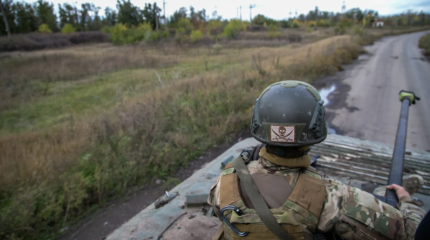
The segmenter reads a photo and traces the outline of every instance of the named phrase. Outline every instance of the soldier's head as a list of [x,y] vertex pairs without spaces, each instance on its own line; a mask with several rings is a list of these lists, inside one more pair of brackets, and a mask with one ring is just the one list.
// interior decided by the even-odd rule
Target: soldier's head
[[269,149],[283,148],[298,149],[318,143],[324,140],[327,135],[327,128],[325,120],[325,109],[323,105],[323,101],[315,88],[309,84],[299,81],[289,80],[275,83],[266,88],[257,99],[254,107],[250,130],[254,138],[267,145]]

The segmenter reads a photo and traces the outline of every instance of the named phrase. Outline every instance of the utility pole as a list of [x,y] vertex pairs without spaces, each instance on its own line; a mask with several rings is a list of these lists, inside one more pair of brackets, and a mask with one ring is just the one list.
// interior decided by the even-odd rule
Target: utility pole
[[237,13],[236,18],[239,18],[239,7],[237,7]]
[[240,20],[242,23],[242,6],[240,6]]
[[315,10],[315,22],[314,29],[316,32],[317,28],[318,14],[318,8],[316,5]]
[[3,17],[3,18],[5,25],[6,30],[8,37],[9,39],[10,37],[10,31],[9,27],[5,13],[3,6],[3,4],[1,0],[0,1],[0,6]]
[[255,4],[252,4],[248,7],[250,7],[250,30],[252,30],[252,8],[255,8]]
[[289,15],[289,19],[293,18],[292,17],[292,13],[290,9]]
[[297,10],[297,8],[295,11],[295,19],[297,19],[297,13],[298,15]]
[[163,6],[164,20],[164,31],[166,31],[166,27],[167,21],[166,16],[165,5],[165,1],[163,0]]
[[157,33],[159,28],[158,24],[159,26],[158,19],[158,10],[157,5],[158,4],[154,3],[154,11],[155,15],[156,27],[156,31]]

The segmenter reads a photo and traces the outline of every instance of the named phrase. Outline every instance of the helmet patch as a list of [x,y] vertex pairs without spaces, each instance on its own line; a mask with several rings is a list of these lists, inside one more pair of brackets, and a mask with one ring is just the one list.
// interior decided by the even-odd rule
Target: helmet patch
[[270,135],[270,141],[273,142],[291,143],[295,143],[295,135],[296,137],[295,130],[295,125],[286,126],[284,125],[270,125],[270,130],[271,128]]

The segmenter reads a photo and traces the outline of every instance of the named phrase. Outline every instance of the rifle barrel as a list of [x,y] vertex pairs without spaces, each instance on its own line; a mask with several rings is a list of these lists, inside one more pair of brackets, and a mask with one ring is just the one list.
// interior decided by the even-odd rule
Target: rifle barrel
[[[408,114],[410,102],[410,98],[403,98],[401,111],[398,128],[393,155],[392,163],[389,177],[388,181],[388,185],[395,184],[401,186],[402,184],[403,169],[406,143],[407,132]],[[395,207],[396,207],[398,203],[398,199],[395,191],[387,189],[386,193],[387,203]]]

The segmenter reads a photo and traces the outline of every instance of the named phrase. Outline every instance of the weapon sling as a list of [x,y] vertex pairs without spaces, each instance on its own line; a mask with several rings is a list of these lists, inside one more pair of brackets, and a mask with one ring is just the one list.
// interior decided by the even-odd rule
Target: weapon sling
[[240,156],[233,159],[233,165],[236,170],[237,175],[243,184],[244,188],[250,199],[257,213],[262,220],[265,224],[279,239],[284,240],[294,240],[281,226],[271,212],[262,196],[261,196],[257,187],[247,167],[243,161],[243,160]]

